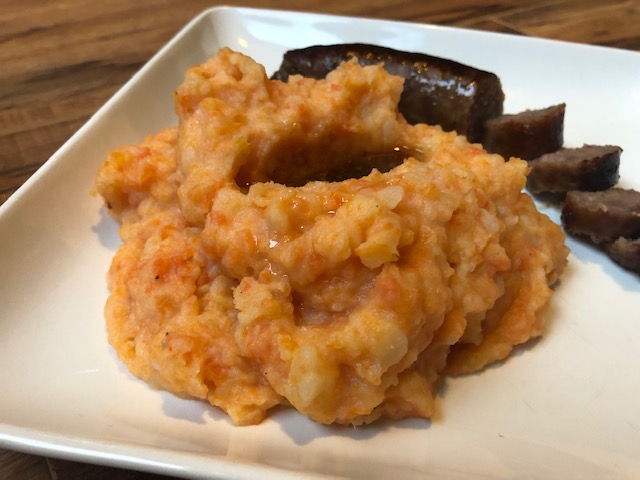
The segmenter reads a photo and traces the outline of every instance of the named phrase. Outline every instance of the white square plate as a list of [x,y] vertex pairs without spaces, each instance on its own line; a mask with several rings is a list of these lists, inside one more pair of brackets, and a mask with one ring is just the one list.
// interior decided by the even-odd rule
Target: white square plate
[[[499,74],[506,93],[505,111],[512,112],[567,102],[565,145],[614,144],[624,147],[621,185],[640,189],[640,141],[638,126],[640,99],[640,55],[634,52],[434,26],[265,10],[214,8],[197,17],[164,48],[0,209],[0,447],[188,477],[278,478],[299,477],[404,478],[582,478],[640,478],[640,279],[614,265],[605,255],[586,245],[569,239],[570,265],[552,302],[553,319],[549,333],[532,348],[522,349],[505,363],[473,376],[447,380],[441,395],[442,418],[435,421],[384,422],[358,429],[319,426],[288,409],[277,410],[261,426],[233,427],[225,415],[210,406],[154,390],[131,376],[119,363],[107,343],[102,310],[107,296],[105,273],[119,241],[117,225],[102,212],[100,199],[90,196],[95,172],[110,148],[140,141],[145,135],[176,122],[171,95],[188,67],[207,58],[224,45],[249,54],[273,72],[286,50],[320,43],[365,42],[451,58]],[[556,207],[542,207],[557,221]]]

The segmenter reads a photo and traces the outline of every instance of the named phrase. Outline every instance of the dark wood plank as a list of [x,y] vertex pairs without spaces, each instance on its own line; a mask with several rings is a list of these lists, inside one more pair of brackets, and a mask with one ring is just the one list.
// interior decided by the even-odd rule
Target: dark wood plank
[[79,479],[102,480],[170,480],[176,477],[171,477],[137,471],[120,469],[116,468],[86,464],[56,459],[49,459],[53,480],[66,480]]
[[613,0],[605,2],[597,0],[581,0],[579,1],[551,2],[547,5],[537,5],[504,13],[497,16],[503,23],[526,35],[616,47],[640,50],[640,3],[636,0]]
[[42,457],[3,450],[0,450],[0,480],[52,480],[50,469],[46,458]]

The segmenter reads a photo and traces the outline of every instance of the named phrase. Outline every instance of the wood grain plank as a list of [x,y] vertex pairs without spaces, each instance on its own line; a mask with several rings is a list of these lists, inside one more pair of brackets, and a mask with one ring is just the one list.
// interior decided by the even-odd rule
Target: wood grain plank
[[605,2],[594,0],[574,0],[572,1],[554,2],[542,6],[538,5],[520,9],[498,15],[501,21],[526,35],[577,42],[640,50],[640,3],[636,0],[612,0]]
[[51,469],[53,476],[53,480],[66,480],[79,479],[102,480],[170,480],[175,477],[164,476],[155,474],[95,465],[56,459],[49,459]]
[[514,35],[524,35],[521,31],[517,30],[515,26],[509,24],[503,21],[498,17],[494,15],[488,15],[479,17],[468,19],[455,26],[463,28],[499,33]]
[[38,165],[29,166],[11,171],[0,175],[0,205],[13,193],[38,169]]
[[480,2],[473,0],[455,0],[444,2],[421,2],[407,1],[399,8],[392,4],[387,3],[387,7],[383,14],[388,15],[394,12],[399,18],[422,22],[431,23],[453,25],[459,26],[472,19],[482,18],[487,16],[509,11],[518,6],[531,4],[531,1],[506,0],[494,2]]
[[52,480],[47,460],[43,457],[2,450],[0,450],[0,480]]
[[0,150],[2,150],[0,176],[10,175],[17,170],[31,168],[33,172],[40,166],[70,137],[86,122],[87,118],[80,117],[61,122],[42,126],[36,129],[18,132],[8,137],[0,137]]

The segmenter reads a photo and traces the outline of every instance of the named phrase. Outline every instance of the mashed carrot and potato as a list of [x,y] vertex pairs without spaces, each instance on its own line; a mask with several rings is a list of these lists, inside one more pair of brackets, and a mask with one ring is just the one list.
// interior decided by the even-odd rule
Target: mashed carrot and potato
[[[263,67],[247,57],[225,48],[204,64],[192,67],[174,96],[180,125],[147,138],[140,144],[111,152],[97,175],[97,187],[112,215],[120,221],[122,242],[108,274],[110,293],[105,312],[110,343],[133,374],[175,394],[204,399],[225,411],[239,425],[260,423],[273,405],[290,405],[319,423],[364,424],[381,417],[432,417],[439,377],[473,372],[507,356],[515,346],[543,333],[551,287],[565,266],[567,253],[561,229],[538,211],[523,190],[528,170],[526,162],[488,154],[481,146],[434,126],[408,124],[396,110],[404,80],[387,74],[381,66],[362,67],[349,61],[320,81],[294,76],[286,83],[268,80]],[[370,159],[404,151],[406,159],[359,177],[327,182],[333,172],[358,172]]]

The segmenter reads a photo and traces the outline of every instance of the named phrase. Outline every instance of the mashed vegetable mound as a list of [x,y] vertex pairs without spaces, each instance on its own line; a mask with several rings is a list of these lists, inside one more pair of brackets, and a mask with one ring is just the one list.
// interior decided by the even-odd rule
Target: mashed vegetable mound
[[109,341],[131,372],[155,386],[182,396],[200,398],[226,411],[237,425],[260,423],[273,405],[290,405],[317,422],[360,425],[382,417],[432,417],[439,377],[471,373],[508,356],[514,346],[542,334],[552,286],[565,266],[567,253],[561,229],[537,211],[529,196],[522,193],[528,168],[524,160],[506,160],[436,126],[409,125],[397,111],[403,81],[378,66],[362,67],[352,60],[319,81],[295,76],[287,83],[268,80],[263,67],[245,56],[224,48],[206,63],[191,68],[174,96],[180,125],[147,138],[141,144],[112,151],[98,172],[97,188],[111,214],[120,221],[122,242],[108,274],[110,294],[105,310]]

